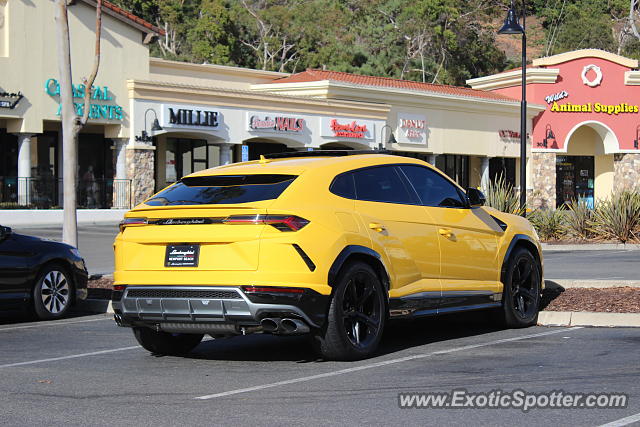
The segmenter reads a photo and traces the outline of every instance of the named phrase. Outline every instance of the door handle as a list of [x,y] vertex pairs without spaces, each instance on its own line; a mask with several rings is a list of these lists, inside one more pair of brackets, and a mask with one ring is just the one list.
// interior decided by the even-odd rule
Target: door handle
[[374,230],[378,232],[382,232],[386,229],[385,228],[382,224],[376,223],[369,223],[369,228]]
[[439,232],[440,235],[449,238],[453,236],[453,235],[452,231],[449,229],[440,228],[438,232]]

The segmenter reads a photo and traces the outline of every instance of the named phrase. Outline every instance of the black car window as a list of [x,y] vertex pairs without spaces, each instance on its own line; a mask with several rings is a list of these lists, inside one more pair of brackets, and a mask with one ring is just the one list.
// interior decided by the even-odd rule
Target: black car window
[[330,190],[333,194],[350,199],[355,199],[355,190],[353,176],[352,172],[348,172],[336,176],[330,187]]
[[426,167],[410,165],[402,165],[400,168],[416,191],[423,205],[437,207],[452,207],[457,208],[466,207],[466,204],[458,188],[438,173]]
[[175,184],[167,188],[145,202],[148,205],[154,206],[177,205],[224,204],[231,204],[252,202],[264,200],[276,199],[293,181],[297,176],[289,175],[261,174],[257,175],[213,176],[185,177]]
[[415,204],[416,202],[409,192],[399,175],[394,165],[385,166],[361,169],[353,172],[355,184],[356,198],[360,200],[382,202],[408,204]]

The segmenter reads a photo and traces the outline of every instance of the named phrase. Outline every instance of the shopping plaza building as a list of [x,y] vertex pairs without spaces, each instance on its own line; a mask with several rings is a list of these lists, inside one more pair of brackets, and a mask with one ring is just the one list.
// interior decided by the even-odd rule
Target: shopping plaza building
[[[401,155],[420,158],[430,162],[464,186],[480,186],[501,175],[518,188],[519,167],[520,79],[517,70],[468,81],[472,88],[446,86],[312,69],[292,74],[214,65],[182,63],[149,57],[149,46],[163,31],[105,1],[103,12],[102,62],[92,93],[90,120],[79,136],[78,201],[81,208],[128,208],[189,173],[227,163],[257,159],[266,153],[324,149],[386,149]],[[530,203],[550,207],[576,197],[605,197],[615,188],[634,184],[640,169],[638,142],[638,107],[633,101],[640,79],[636,61],[599,51],[585,50],[536,60],[527,75],[530,97],[526,118],[530,131],[527,167]],[[54,2],[0,1],[0,151],[0,209],[9,207],[52,208],[61,206],[62,150],[54,10]],[[69,8],[75,102],[81,111],[85,88],[81,79],[90,73],[93,57],[95,2],[80,0]]]

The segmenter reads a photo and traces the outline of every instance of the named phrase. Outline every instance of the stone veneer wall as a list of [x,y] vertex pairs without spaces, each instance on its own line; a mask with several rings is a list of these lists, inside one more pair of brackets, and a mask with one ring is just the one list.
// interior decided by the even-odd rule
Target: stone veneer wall
[[133,206],[137,205],[149,197],[154,193],[155,186],[154,171],[154,151],[151,149],[127,148],[126,152],[127,178],[132,180],[132,185],[131,190],[133,194],[132,200]]
[[640,188],[640,154],[630,153],[619,153],[614,155],[614,191],[620,191],[624,189]]
[[531,155],[531,166],[533,186],[533,191],[529,197],[530,204],[534,209],[539,208],[548,208],[555,209],[556,205],[556,153],[550,153],[532,152]]

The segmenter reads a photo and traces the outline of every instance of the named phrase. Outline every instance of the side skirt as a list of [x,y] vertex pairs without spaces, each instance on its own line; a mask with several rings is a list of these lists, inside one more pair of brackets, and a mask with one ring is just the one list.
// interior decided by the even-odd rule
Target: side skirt
[[448,292],[424,292],[397,298],[390,298],[389,302],[390,312],[390,317],[395,318],[408,318],[429,316],[464,311],[468,311],[500,307],[502,299],[502,293],[496,293],[489,291],[450,291]]

